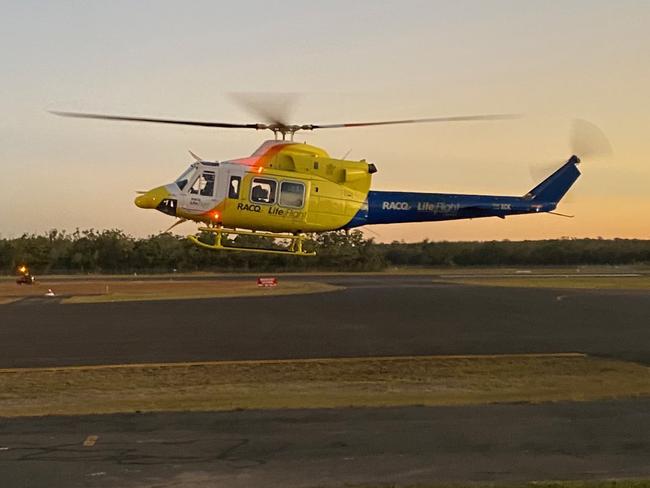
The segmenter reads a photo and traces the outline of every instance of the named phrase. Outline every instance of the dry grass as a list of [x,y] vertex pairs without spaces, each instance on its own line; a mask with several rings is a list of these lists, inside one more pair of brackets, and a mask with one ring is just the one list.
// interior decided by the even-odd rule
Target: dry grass
[[504,277],[466,278],[453,279],[454,283],[489,286],[514,287],[564,288],[571,289],[592,289],[615,290],[650,290],[650,275],[623,277],[618,276],[606,277],[582,277],[578,276],[556,277],[529,277],[523,276]]
[[354,406],[447,405],[505,402],[539,402],[569,400],[577,401],[650,395],[650,368],[638,364],[573,355],[565,356],[432,357],[265,361],[48,369],[0,370],[0,416],[107,413],[137,411],[220,410],[278,408],[308,408]]
[[590,481],[544,481],[522,482],[488,483],[480,482],[462,483],[428,483],[412,485],[376,484],[346,485],[346,488],[454,488],[650,488],[650,480],[624,480]]
[[326,283],[287,281],[280,280],[278,286],[271,288],[258,287],[254,277],[248,279],[196,281],[188,280],[157,280],[137,281],[133,280],[113,281],[104,280],[68,281],[44,280],[30,286],[4,282],[0,284],[0,304],[31,296],[43,296],[51,288],[57,295],[66,297],[62,303],[92,303],[116,301],[132,301],[248,296],[314,293],[332,291],[340,288]]

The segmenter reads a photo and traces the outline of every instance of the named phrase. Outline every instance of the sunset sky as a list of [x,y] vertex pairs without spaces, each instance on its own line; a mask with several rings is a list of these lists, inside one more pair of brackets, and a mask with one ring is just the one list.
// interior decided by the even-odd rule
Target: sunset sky
[[[608,159],[583,158],[583,175],[558,211],[576,216],[573,220],[549,215],[372,227],[379,241],[533,239],[567,237],[650,237],[650,1],[330,1],[326,2],[260,1],[0,1],[0,165],[0,238],[53,229],[118,228],[138,237],[162,231],[174,221],[170,217],[133,206],[135,192],[170,182],[190,163],[188,148],[207,159],[223,160],[249,155],[270,133],[64,119],[48,114],[48,109],[233,122],[257,122],[253,116],[231,101],[232,92],[286,92],[300,94],[291,118],[297,123],[324,123],[490,113],[524,113],[525,118],[509,121],[346,129],[299,134],[296,139],[323,147],[334,157],[365,158],[378,166],[373,189],[521,195],[570,156],[569,129],[573,118],[589,119],[606,133],[615,153]],[[181,234],[193,233],[195,225],[188,223],[174,229]]]

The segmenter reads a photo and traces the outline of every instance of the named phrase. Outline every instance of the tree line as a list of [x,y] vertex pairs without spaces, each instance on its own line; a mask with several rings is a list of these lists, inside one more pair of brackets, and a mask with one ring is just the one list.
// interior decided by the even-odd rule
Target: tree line
[[[307,241],[304,247],[318,250],[316,257],[308,257],[215,251],[208,250],[195,246],[185,238],[167,233],[143,238],[135,238],[115,229],[101,231],[90,229],[71,233],[55,230],[39,235],[26,235],[11,239],[0,239],[0,274],[13,274],[21,264],[27,264],[34,274],[69,273],[158,273],[208,271],[378,271],[397,266],[472,266],[601,265],[650,264],[650,240],[620,239],[565,239],[530,241],[436,242],[425,241],[417,243],[394,242],[386,244],[365,238],[361,232],[331,232],[318,235]],[[271,241],[240,235],[231,244],[254,247],[277,245]],[[212,236],[203,236],[208,241]]]

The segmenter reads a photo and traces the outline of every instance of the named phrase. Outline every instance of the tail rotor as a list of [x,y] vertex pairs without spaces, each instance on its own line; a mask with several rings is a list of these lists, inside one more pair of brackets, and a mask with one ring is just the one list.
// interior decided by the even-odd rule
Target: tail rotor
[[602,130],[594,124],[585,120],[580,119],[576,119],[572,122],[570,143],[572,152],[577,155],[583,160],[599,159],[604,160],[610,158],[613,154],[612,146]]
[[[602,130],[594,124],[588,121],[581,119],[574,119],[571,123],[569,138],[569,146],[572,154],[578,156],[581,162],[587,161],[588,165],[595,161],[601,164],[610,160],[613,155],[613,150],[611,144]],[[559,167],[561,163],[557,162],[551,163],[543,163],[531,165],[529,171],[533,180],[538,181],[552,173]],[[579,190],[578,186],[578,191],[574,190],[568,193],[562,202],[571,203],[575,203]]]

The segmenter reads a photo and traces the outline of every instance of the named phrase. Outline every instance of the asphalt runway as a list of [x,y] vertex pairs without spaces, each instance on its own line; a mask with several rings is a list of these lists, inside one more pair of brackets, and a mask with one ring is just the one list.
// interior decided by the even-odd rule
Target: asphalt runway
[[[287,487],[341,486],[345,483],[396,483],[578,479],[650,477],[650,398],[597,402],[406,408],[207,412],[0,419],[0,485],[10,487],[213,487]],[[343,290],[315,295],[64,305],[43,297],[0,306],[0,367],[22,367],[183,361],[405,355],[585,352],[650,363],[650,292],[497,288],[434,283],[434,276],[318,276],[280,278],[318,280],[347,287]]]
[[270,488],[343,486],[348,483],[409,484],[429,482],[556,480],[650,477],[650,400],[529,405],[495,405],[463,407],[415,407],[401,408],[146,414],[18,419],[3,423],[0,432],[0,470],[3,487],[41,488],[100,487],[159,487],[188,488],[265,486]]
[[309,280],[319,280],[348,287],[341,291],[309,295],[64,305],[45,298],[29,299],[0,307],[0,367],[22,367],[220,360],[417,355],[582,352],[650,363],[650,292],[564,290],[490,287],[434,283],[431,276],[326,276],[301,278]]

